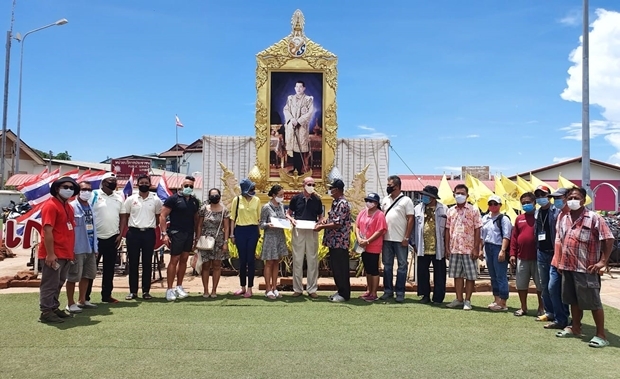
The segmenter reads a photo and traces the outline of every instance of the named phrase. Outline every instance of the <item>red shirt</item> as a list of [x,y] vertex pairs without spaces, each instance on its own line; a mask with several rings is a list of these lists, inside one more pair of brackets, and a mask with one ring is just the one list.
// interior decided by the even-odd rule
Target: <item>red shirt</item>
[[[385,216],[382,211],[378,210],[371,216],[368,215],[368,209],[363,209],[358,215],[356,222],[356,227],[364,237],[366,239],[370,238],[374,233],[380,230],[382,231],[382,236],[387,230],[387,224]],[[383,238],[380,236],[371,242],[365,247],[364,252],[379,254],[382,252]]]
[[[43,228],[48,225],[52,226],[54,252],[58,259],[74,260],[74,242],[75,238],[74,231],[75,224],[73,207],[67,202],[63,203],[53,196],[43,204],[41,211],[41,222]],[[43,236],[43,239],[39,246],[38,259],[46,259],[47,253]]]
[[537,260],[537,247],[535,235],[535,227],[536,221],[533,213],[529,214],[525,213],[517,216],[513,229],[511,239],[510,256],[515,256],[521,260]]

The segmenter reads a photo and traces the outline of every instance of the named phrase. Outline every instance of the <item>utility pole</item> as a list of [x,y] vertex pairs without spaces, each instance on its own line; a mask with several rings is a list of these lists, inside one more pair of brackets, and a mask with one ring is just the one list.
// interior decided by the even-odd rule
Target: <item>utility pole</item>
[[8,108],[9,77],[10,57],[11,44],[16,0],[13,0],[12,9],[11,22],[9,31],[7,31],[6,42],[5,67],[4,90],[2,125],[2,131],[0,151],[0,189],[4,189],[5,181],[6,183],[5,172],[6,148],[7,118]]
[[592,208],[594,201],[594,195],[591,189],[590,176],[590,127],[589,104],[589,0],[583,0],[583,32],[582,55],[582,143],[582,185],[593,200],[593,204],[588,206]]

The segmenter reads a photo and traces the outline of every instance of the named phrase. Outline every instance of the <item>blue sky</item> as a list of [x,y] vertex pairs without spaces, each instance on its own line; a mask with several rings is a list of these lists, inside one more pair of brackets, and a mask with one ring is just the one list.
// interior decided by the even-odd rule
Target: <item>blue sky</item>
[[[580,95],[579,74],[569,74],[571,52],[580,46],[582,0],[372,1],[227,1],[101,0],[79,1],[55,0],[17,0],[14,32],[24,32],[66,17],[70,23],[30,35],[25,46],[22,109],[22,139],[32,147],[56,152],[68,150],[75,160],[100,161],[108,157],[165,151],[175,143],[174,114],[178,114],[185,127],[179,130],[179,142],[190,143],[204,135],[254,135],[255,54],[289,34],[291,14],[299,7],[305,14],[305,35],[339,56],[339,85],[337,94],[339,137],[373,136],[390,138],[393,147],[416,174],[451,172],[463,165],[490,165],[492,171],[513,174],[581,155],[581,145],[576,134],[581,118]],[[620,163],[620,105],[617,99],[620,83],[591,87],[594,104],[590,113],[596,130],[591,146],[592,158]],[[591,56],[594,80],[607,84],[620,66],[620,54],[606,53],[604,47],[620,47],[620,26],[613,26],[620,4],[617,0],[590,1],[591,22],[599,21],[596,40],[590,48],[605,57]],[[15,131],[17,109],[19,45],[15,40],[12,51],[8,126]],[[10,0],[0,3],[0,12],[6,31],[10,27]],[[389,164],[391,173],[410,173],[394,153]]]

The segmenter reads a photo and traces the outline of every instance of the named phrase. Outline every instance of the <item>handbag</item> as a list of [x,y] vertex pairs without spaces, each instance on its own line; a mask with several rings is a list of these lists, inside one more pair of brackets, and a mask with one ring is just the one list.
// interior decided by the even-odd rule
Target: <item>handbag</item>
[[[216,232],[215,236],[200,236],[197,242],[196,247],[200,250],[213,250],[214,248],[215,242],[215,238],[219,233],[223,220],[223,213],[221,218],[220,223]],[[209,216],[213,213],[211,210]]]
[[193,269],[198,273],[200,274],[202,269],[203,260],[201,255],[200,252],[196,252],[192,257],[190,264]]

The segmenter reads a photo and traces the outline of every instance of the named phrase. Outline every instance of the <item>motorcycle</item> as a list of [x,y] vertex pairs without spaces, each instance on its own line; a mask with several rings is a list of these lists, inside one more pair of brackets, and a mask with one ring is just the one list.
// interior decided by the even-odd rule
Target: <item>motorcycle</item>
[[31,205],[28,202],[17,204],[12,200],[10,201],[11,205],[8,207],[2,207],[3,212],[2,217],[4,222],[11,219],[15,219],[25,214],[32,209]]

